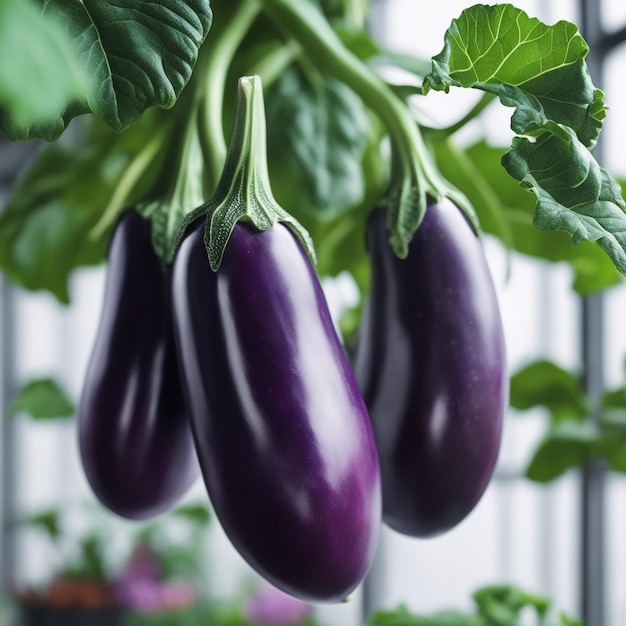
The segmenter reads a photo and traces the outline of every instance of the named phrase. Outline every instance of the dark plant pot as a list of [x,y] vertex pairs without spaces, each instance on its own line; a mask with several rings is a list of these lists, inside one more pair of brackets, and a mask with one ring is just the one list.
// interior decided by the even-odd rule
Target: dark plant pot
[[95,608],[56,608],[47,606],[22,604],[18,606],[16,626],[122,626],[125,613],[123,609],[117,607]]

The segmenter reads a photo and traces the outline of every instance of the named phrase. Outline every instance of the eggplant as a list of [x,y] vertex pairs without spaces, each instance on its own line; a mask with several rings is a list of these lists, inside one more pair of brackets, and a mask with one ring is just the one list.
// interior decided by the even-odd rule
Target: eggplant
[[204,223],[190,232],[181,245],[174,264],[174,314],[176,334],[194,436],[204,481],[217,517],[229,539],[246,561],[273,585],[294,596],[316,603],[343,600],[365,576],[374,555],[381,519],[380,473],[373,433],[361,393],[333,325],[317,276],[303,248],[288,228],[279,223],[262,232],[246,221],[236,222],[217,272],[211,270],[204,241]]
[[398,532],[415,537],[432,537],[450,530],[472,511],[489,483],[498,457],[503,417],[509,396],[504,337],[497,297],[481,243],[464,215],[450,200],[430,200],[422,223],[410,243],[407,259],[399,259],[390,248],[384,210],[378,209],[371,216],[368,233],[371,273],[370,291],[358,333],[354,366],[371,418],[380,457],[383,489],[383,521]]
[[157,515],[174,505],[200,474],[181,386],[173,333],[171,306],[171,267],[164,266],[158,258],[151,243],[150,224],[135,212],[126,212],[116,226],[109,251],[106,282],[100,323],[83,386],[78,409],[79,445],[84,471],[94,493],[107,508],[121,516],[132,519],[146,519]]

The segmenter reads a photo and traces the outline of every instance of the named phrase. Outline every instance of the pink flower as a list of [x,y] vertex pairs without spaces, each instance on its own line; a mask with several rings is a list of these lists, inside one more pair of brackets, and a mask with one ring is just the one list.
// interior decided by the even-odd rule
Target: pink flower
[[245,614],[248,619],[259,622],[267,626],[299,626],[311,614],[312,606],[279,590],[268,583],[263,583],[257,594],[249,600],[245,608]]
[[147,579],[136,579],[118,587],[116,595],[122,604],[138,613],[149,613],[165,611],[174,611],[186,608],[197,600],[197,591],[192,585],[181,583],[161,583]]

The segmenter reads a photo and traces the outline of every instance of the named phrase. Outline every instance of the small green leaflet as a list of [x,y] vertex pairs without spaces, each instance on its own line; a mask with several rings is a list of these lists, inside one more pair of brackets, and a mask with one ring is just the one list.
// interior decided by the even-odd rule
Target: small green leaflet
[[424,80],[423,93],[431,89],[448,91],[451,86],[480,89],[497,95],[503,104],[515,108],[510,126],[517,135],[502,162],[508,173],[537,197],[534,225],[543,230],[565,230],[571,235],[573,246],[584,240],[597,241],[621,272],[626,273],[626,206],[617,183],[595,161],[589,150],[596,142],[606,111],[602,92],[593,86],[584,60],[589,48],[574,25],[563,21],[549,27],[509,4],[491,6],[478,5],[464,11],[447,31],[443,51],[433,58],[433,70]]
[[44,0],[44,16],[63,21],[66,26],[67,35],[77,49],[78,59],[87,75],[93,78],[93,87],[84,84],[81,97],[59,117],[50,123],[30,128],[4,128],[12,139],[40,137],[50,140],[57,138],[74,115],[91,110],[108,125],[119,131],[137,122],[147,108],[153,106],[171,108],[190,77],[198,55],[198,51],[210,28],[212,16],[209,0],[165,0],[161,2],[146,2],[139,0]]
[[9,414],[14,415],[21,413],[25,413],[36,420],[46,420],[69,417],[73,416],[75,408],[58,382],[50,378],[43,378],[29,381],[21,390],[9,408]]
[[44,19],[37,4],[30,0],[3,0],[0,4],[0,99],[0,128],[16,125],[22,127],[42,122],[59,115],[72,100],[79,97],[87,81],[87,74],[77,60],[71,44],[64,35],[61,23],[54,19]]
[[545,483],[554,480],[570,469],[584,465],[593,458],[600,436],[598,429],[589,421],[582,422],[567,420],[558,423],[552,427],[535,451],[525,473],[526,477],[536,482]]
[[510,382],[510,403],[513,408],[520,410],[526,410],[538,406],[543,406],[549,410],[554,422],[566,419],[583,420],[589,413],[588,402],[584,393],[580,378],[552,362],[545,360],[539,360],[531,363],[514,373]]
[[51,541],[55,542],[61,537],[61,528],[59,514],[55,508],[21,518],[17,523],[21,526],[41,530],[47,534]]
[[484,623],[495,626],[518,626],[521,612],[525,609],[532,608],[543,623],[550,608],[550,601],[545,597],[529,593],[509,585],[496,585],[482,588],[473,593],[473,598],[480,616],[484,619]]
[[211,520],[211,513],[208,507],[203,504],[188,504],[175,508],[172,512],[173,516],[184,519],[196,526],[201,527],[207,526]]

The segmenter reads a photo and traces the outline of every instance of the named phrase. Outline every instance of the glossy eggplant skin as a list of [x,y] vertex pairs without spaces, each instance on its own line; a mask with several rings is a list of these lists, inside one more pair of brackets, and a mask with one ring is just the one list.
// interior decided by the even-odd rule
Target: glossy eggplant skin
[[479,501],[491,477],[498,456],[503,416],[508,398],[508,383],[503,332],[495,290],[480,242],[463,214],[448,199],[438,203],[430,200],[423,222],[410,243],[408,257],[401,261],[389,246],[384,211],[373,212],[368,231],[372,273],[370,297],[365,307],[358,338],[354,366],[372,421],[380,457],[383,486],[383,520],[392,528],[411,537],[432,537],[447,531],[463,520]]
[[132,519],[146,519],[157,515],[173,506],[200,474],[179,375],[172,323],[171,302],[171,269],[162,265],[151,244],[149,223],[134,212],[126,212],[116,226],[109,253],[106,282],[100,323],[84,383],[78,410],[79,444],[83,467],[93,491],[105,506],[121,516]]
[[375,551],[381,518],[380,470],[370,422],[359,388],[335,331],[317,276],[300,244],[282,223],[262,232],[247,223],[236,223],[218,272],[211,271],[203,239],[203,225],[188,234],[175,260],[174,280],[175,324],[199,461],[213,508],[231,542],[249,564],[270,582],[291,595],[316,603],[343,600],[365,576]]

